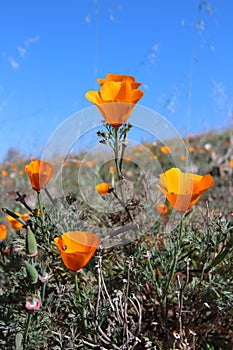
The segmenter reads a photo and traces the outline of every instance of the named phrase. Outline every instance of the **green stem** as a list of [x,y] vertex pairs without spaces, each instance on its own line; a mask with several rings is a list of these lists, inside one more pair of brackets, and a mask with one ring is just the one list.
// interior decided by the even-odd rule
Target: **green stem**
[[114,195],[125,210],[131,221],[133,221],[133,220],[132,216],[127,207],[125,203],[124,198],[123,192],[121,184],[122,176],[118,160],[119,153],[118,155],[119,148],[118,135],[118,128],[114,128],[114,146],[115,162],[119,184],[120,194],[121,198],[120,199],[114,191],[113,193]]
[[155,284],[157,292],[158,299],[160,300],[161,292],[160,293],[158,283],[155,276],[155,272],[151,264],[150,258],[148,258],[148,264],[152,277],[152,279]]
[[168,292],[169,287],[174,275],[176,268],[178,260],[180,254],[180,250],[182,242],[183,220],[184,222],[185,215],[186,214],[184,214],[181,219],[180,225],[178,238],[174,251],[173,258],[170,271],[167,282],[164,289],[162,298],[165,300],[167,295],[167,290]]
[[21,223],[21,224],[26,226],[27,225],[26,221],[25,221],[19,216],[17,214],[6,208],[2,208],[2,210],[5,214],[9,215]]
[[[128,215],[131,221],[133,222],[133,218],[130,212],[124,202],[124,201],[119,198],[115,191],[112,191],[113,194],[118,201],[124,209]],[[120,187],[121,189],[121,186]]]
[[42,203],[41,196],[40,192],[37,192],[38,203],[40,211],[40,215],[42,222],[42,226],[41,226],[43,237],[44,240],[46,237],[45,224],[45,220],[44,209]]
[[28,333],[30,328],[32,316],[32,312],[28,312],[26,324],[24,334],[24,348],[26,349],[25,345],[27,345],[27,343]]
[[122,146],[120,160],[119,166],[121,172],[122,170],[123,161],[124,157],[124,153],[127,146],[126,142],[127,136],[127,130],[125,130],[123,142],[122,140]]
[[77,298],[79,303],[81,303],[82,300],[81,299],[80,290],[79,289],[78,280],[77,273],[75,273],[75,279],[74,277],[75,287]]
[[55,202],[49,192],[45,186],[44,190],[49,199],[54,206],[55,204]]
[[118,128],[114,128],[114,146],[115,162],[116,168],[119,181],[121,180],[121,174],[119,166],[118,158],[119,154],[119,150],[118,147],[119,149],[118,136]]
[[82,303],[82,298],[80,293],[80,289],[79,289],[77,273],[75,273],[75,277],[74,280],[76,293],[78,301],[78,309],[81,315],[84,329],[86,330],[87,329],[87,325],[86,310],[85,306]]
[[30,207],[23,198],[19,192],[16,192],[18,196],[19,197],[15,200],[20,199],[18,201],[30,212],[32,213],[32,209]]
[[47,285],[47,282],[44,282],[42,288],[42,292],[41,301],[43,305],[43,303],[45,298],[45,294]]
[[155,276],[155,272],[153,268],[149,257],[148,259],[148,264],[152,277],[152,279],[154,283],[156,288],[157,296],[160,308],[161,314],[163,318],[163,319],[166,323],[166,320],[164,310],[163,303],[161,297],[161,291],[160,284],[157,280]]

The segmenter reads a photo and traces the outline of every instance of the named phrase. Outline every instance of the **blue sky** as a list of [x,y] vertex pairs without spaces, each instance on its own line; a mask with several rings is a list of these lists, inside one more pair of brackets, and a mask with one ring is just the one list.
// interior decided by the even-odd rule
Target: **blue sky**
[[90,102],[85,99],[85,91],[98,89],[97,77],[104,77],[108,72],[132,75],[143,84],[142,88],[145,94],[140,104],[161,113],[184,136],[214,129],[218,131],[231,124],[233,105],[233,85],[232,72],[233,50],[232,44],[233,26],[232,16],[233,4],[231,0],[213,0],[207,1],[189,0],[21,0],[0,0],[0,126],[1,130],[0,159],[3,159],[8,149],[13,147],[24,153],[39,155],[57,126],[75,113],[91,106]]

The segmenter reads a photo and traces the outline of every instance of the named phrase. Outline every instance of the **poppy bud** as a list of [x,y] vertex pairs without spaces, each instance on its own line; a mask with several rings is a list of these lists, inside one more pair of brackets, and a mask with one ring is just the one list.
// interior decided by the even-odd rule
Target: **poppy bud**
[[16,350],[20,350],[22,348],[23,334],[20,332],[18,332],[15,337],[15,348]]
[[111,186],[109,185],[111,184],[105,183],[100,183],[96,185],[96,189],[100,195],[105,195],[111,192],[112,190]]
[[30,264],[31,263],[27,263],[25,264],[26,268],[27,275],[31,283],[33,284],[37,283],[38,279],[38,273],[34,265]]
[[32,160],[31,163],[25,166],[25,169],[28,175],[31,182],[32,187],[35,191],[40,192],[50,181],[52,177],[54,172],[54,168],[52,164],[48,162],[41,160]]
[[34,234],[31,230],[30,227],[27,231],[26,236],[26,254],[31,257],[34,256],[36,256],[38,252],[37,247],[37,243]]

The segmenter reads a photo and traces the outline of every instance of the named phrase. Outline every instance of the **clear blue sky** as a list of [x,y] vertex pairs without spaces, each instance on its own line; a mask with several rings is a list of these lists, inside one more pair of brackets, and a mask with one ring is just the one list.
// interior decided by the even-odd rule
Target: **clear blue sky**
[[139,104],[153,109],[165,116],[183,136],[213,129],[218,130],[230,125],[233,106],[233,80],[232,73],[233,51],[232,39],[233,33],[233,0],[211,0],[207,2],[196,0],[0,0],[0,126],[1,134],[0,160],[11,146],[29,154],[39,154],[56,127],[64,120],[75,113],[91,106],[90,102],[85,99],[85,91],[98,89],[96,78],[105,76],[108,72],[134,75],[137,81],[143,82],[142,88],[145,94]]

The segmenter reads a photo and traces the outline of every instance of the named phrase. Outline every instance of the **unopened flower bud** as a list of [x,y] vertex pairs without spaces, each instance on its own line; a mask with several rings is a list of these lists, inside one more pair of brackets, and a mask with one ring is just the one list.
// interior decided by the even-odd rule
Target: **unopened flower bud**
[[38,273],[36,269],[32,264],[28,263],[25,264],[27,275],[31,283],[33,284],[37,283],[38,279]]
[[27,230],[26,237],[26,254],[31,257],[36,256],[38,252],[37,248],[37,244],[34,233],[32,231],[29,227]]
[[15,348],[16,350],[20,350],[22,348],[23,334],[20,332],[18,332],[15,337]]

